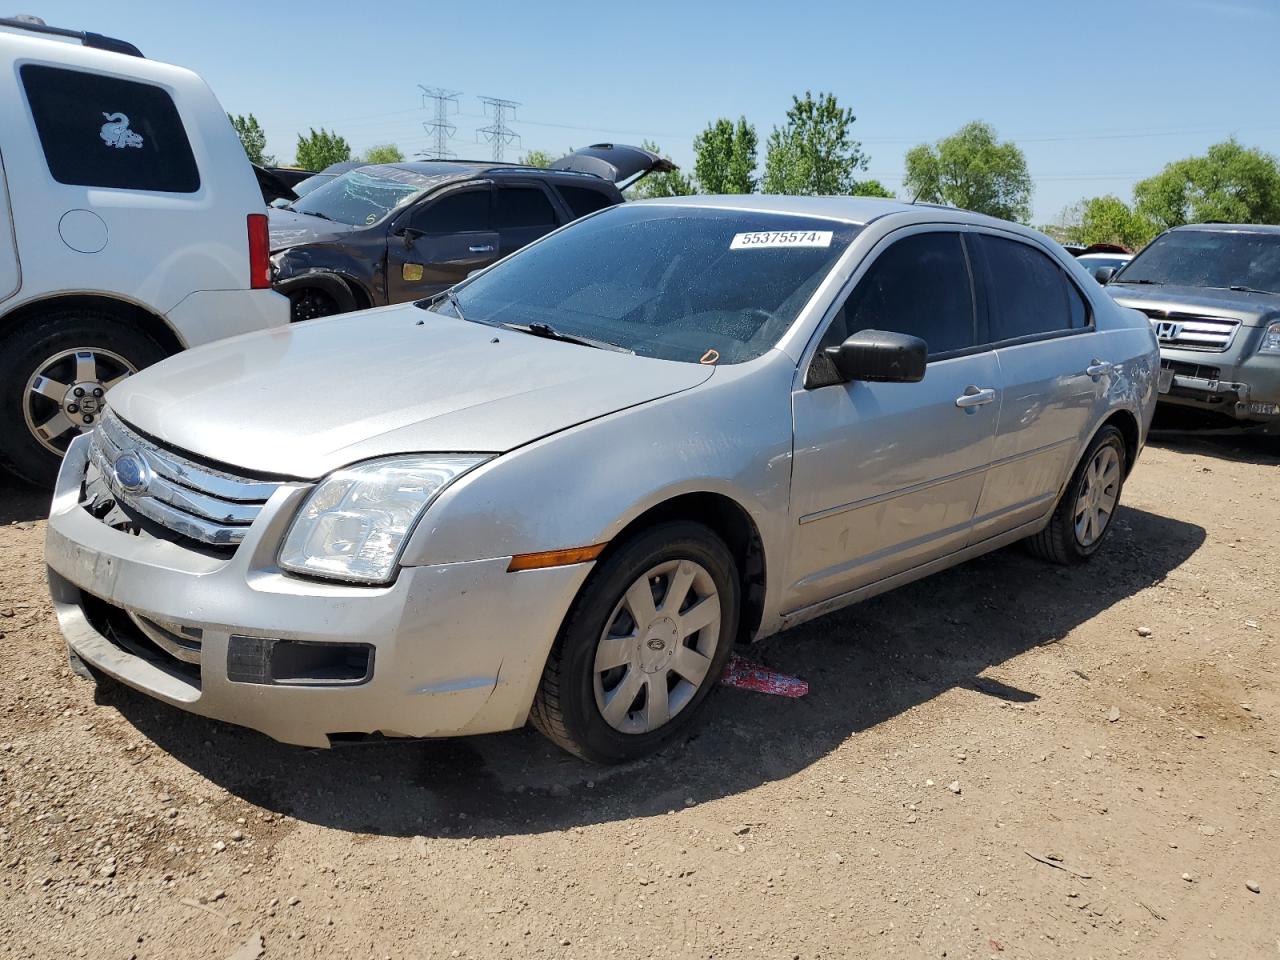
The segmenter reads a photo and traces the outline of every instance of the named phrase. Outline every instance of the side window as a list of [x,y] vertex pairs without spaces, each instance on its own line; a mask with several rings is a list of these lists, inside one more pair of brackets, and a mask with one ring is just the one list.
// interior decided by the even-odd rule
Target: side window
[[877,329],[913,335],[925,340],[931,356],[971,347],[976,343],[971,279],[960,236],[951,232],[916,233],[895,242],[877,257],[832,322],[820,346],[833,346],[860,330]]
[[444,234],[470,232],[481,232],[490,230],[490,191],[486,188],[455,192],[429,203],[415,213],[412,219],[413,226],[430,234]]
[[171,97],[162,87],[97,74],[30,64],[21,67],[22,81],[51,176],[62,184],[188,194],[200,190],[199,172],[181,118]]
[[1081,329],[1087,327],[1090,322],[1090,310],[1087,302],[1075,284],[1067,280],[1065,285],[1067,290],[1068,307],[1071,329]]
[[1079,309],[1087,313],[1084,302],[1069,306],[1068,290],[1071,286],[1064,273],[1048,255],[1024,243],[979,233],[975,238],[985,252],[991,291],[990,338],[993,342],[1072,329],[1086,324],[1073,322],[1072,310]]
[[576,218],[582,217],[601,209],[614,205],[614,201],[608,194],[601,191],[588,188],[562,185],[557,185],[556,188]]
[[551,227],[557,224],[556,213],[549,199],[541,189],[532,187],[499,187],[497,194],[497,202],[495,220],[495,226],[498,230],[537,227]]

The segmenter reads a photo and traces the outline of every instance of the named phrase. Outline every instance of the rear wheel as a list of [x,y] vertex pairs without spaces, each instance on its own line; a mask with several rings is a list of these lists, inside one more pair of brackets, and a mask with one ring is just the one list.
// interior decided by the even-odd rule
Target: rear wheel
[[39,317],[13,330],[0,345],[0,464],[27,480],[39,485],[51,485],[64,452],[74,437],[97,426],[109,389],[130,375],[163,358],[166,352],[147,336],[106,313],[87,310],[67,310]]
[[739,613],[738,573],[731,553],[722,541],[701,524],[673,521],[643,533],[612,554],[591,576],[567,618],[547,663],[531,714],[533,724],[560,747],[589,761],[613,763],[636,759],[657,749],[692,723],[706,695],[722,673],[736,635]]
[[1097,434],[1083,456],[1047,527],[1026,541],[1032,552],[1044,559],[1066,565],[1082,563],[1096,552],[1109,532],[1117,509],[1126,473],[1126,446],[1120,430],[1107,424]]

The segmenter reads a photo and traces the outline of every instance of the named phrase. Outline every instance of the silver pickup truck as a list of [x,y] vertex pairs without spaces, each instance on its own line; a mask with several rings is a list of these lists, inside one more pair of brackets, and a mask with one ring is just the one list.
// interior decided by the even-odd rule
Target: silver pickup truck
[[1280,430],[1280,226],[1202,224],[1176,228],[1163,234],[1109,281],[1107,289],[1121,305],[1138,309],[1148,316],[1159,339],[1161,355],[1160,403],[1222,415],[1235,421],[1262,424]]

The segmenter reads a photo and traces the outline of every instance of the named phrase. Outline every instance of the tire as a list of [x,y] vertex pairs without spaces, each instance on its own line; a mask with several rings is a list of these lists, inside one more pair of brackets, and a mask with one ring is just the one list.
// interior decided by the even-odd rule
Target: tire
[[334,298],[326,292],[316,287],[305,287],[289,292],[291,322],[299,322],[334,315],[341,312]]
[[[33,317],[7,333],[0,342],[0,466],[37,486],[52,486],[65,448],[79,432],[93,428],[100,412],[102,397],[111,384],[164,358],[167,351],[139,330],[107,312],[84,309],[62,309]],[[58,431],[53,437],[38,434],[43,427],[46,434]]]
[[[732,555],[722,540],[700,523],[666,522],[634,537],[610,555],[591,575],[568,614],[549,657],[531,711],[531,721],[540,732],[569,753],[595,763],[624,763],[652,753],[692,724],[707,695],[722,674],[737,633],[740,611],[738,571]],[[643,608],[645,586],[654,617],[644,629],[631,607]],[[684,586],[676,617],[670,616],[671,589],[679,589]],[[715,594],[717,619],[712,622],[711,591]]]
[[[1099,430],[1077,466],[1047,526],[1025,541],[1030,551],[1042,559],[1062,565],[1077,565],[1085,562],[1097,552],[1111,530],[1115,512],[1118,508],[1127,469],[1127,452],[1123,436],[1116,426],[1106,425]],[[1098,500],[1085,502],[1086,513],[1093,512],[1093,504],[1104,508],[1109,501],[1110,507],[1098,531],[1096,514],[1093,527],[1080,528],[1082,497],[1088,498],[1092,491],[1100,488],[1103,492]],[[1095,474],[1092,467],[1097,463],[1105,473]],[[1100,486],[1095,480],[1102,476],[1104,481]]]

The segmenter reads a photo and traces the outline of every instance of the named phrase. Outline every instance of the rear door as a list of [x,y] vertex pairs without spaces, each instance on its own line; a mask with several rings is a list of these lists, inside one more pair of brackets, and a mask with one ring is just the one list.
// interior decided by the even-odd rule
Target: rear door
[[16,293],[20,285],[20,267],[15,239],[14,225],[3,161],[0,156],[0,302]]
[[994,455],[975,518],[974,543],[1043,516],[1067,478],[1086,435],[1097,421],[1098,411],[1114,375],[1107,358],[1102,356],[1087,298],[1051,255],[1033,242],[1011,234],[975,228],[967,236],[986,294],[985,337],[996,353],[1004,382],[1004,396]]
[[499,235],[493,225],[493,185],[491,181],[473,181],[432,194],[400,215],[387,238],[387,286],[389,303],[405,302],[435,294],[463,280],[471,272],[489,265],[499,257]]
[[545,186],[536,180],[525,181],[500,181],[496,187],[493,225],[498,234],[499,244],[498,255],[504,257],[561,225],[561,218]]

